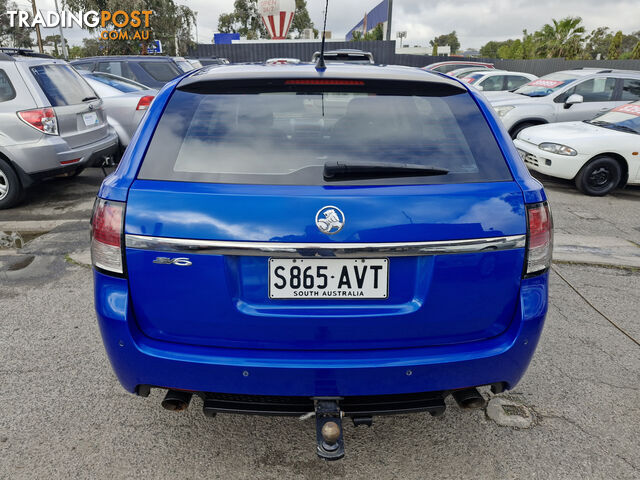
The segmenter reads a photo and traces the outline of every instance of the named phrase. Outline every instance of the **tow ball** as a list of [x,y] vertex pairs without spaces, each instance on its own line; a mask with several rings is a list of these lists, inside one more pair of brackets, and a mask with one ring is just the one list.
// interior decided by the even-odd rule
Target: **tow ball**
[[344,446],[342,422],[343,413],[340,409],[339,404],[337,399],[315,399],[316,432],[317,446],[317,453],[319,457],[328,460],[338,460],[344,456]]

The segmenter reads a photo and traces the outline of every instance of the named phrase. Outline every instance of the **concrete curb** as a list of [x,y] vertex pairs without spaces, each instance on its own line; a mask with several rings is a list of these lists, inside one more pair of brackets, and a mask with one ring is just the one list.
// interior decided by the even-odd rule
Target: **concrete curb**
[[590,236],[574,235],[558,233],[554,237],[554,249],[553,258],[554,262],[565,263],[587,264],[605,266],[640,268],[640,245],[617,237],[599,236]]

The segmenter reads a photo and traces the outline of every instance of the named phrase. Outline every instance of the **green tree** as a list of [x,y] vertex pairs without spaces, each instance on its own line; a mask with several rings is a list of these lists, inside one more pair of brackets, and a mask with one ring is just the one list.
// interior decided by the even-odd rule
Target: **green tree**
[[242,36],[250,40],[268,37],[268,33],[259,13],[257,6],[257,0],[236,0],[234,3],[234,12],[219,15],[218,30],[223,33],[238,33]]
[[[19,8],[15,2],[6,0],[0,0],[0,46],[9,46],[19,48],[28,48],[32,47],[34,43],[31,34],[34,29],[30,28],[21,28],[17,26],[11,26],[9,16],[4,13],[10,10],[18,10]],[[33,18],[29,11],[29,19]]]
[[314,25],[310,18],[307,8],[307,4],[306,0],[296,0],[296,9],[291,28],[290,33],[296,32],[298,39],[304,30],[309,28],[315,30]]
[[633,59],[640,59],[640,42],[639,40],[630,54],[630,58]]
[[[242,36],[251,39],[268,38],[269,36],[259,13],[257,4],[257,0],[236,0],[234,3],[234,8],[233,12],[221,14],[218,20],[218,30],[223,33],[238,33]],[[308,12],[306,0],[296,0],[296,9],[290,31],[290,35],[294,35],[299,38],[303,30],[307,28],[315,29]]]
[[432,56],[437,56],[438,54],[438,44],[435,42],[433,42],[432,45]]
[[[177,4],[175,0],[65,0],[66,5],[72,12],[80,12],[90,10],[108,10],[112,12],[119,10],[129,11],[134,10],[152,10],[149,27],[134,28],[129,25],[121,28],[113,27],[114,31],[125,32],[129,35],[130,40],[115,40],[97,41],[97,44],[90,43],[89,50],[94,50],[98,44],[102,47],[99,54],[129,54],[146,53],[146,46],[154,40],[161,40],[165,51],[170,55],[184,55],[192,45],[192,30],[195,24],[195,13],[188,7]],[[141,29],[149,31],[149,40],[133,39],[134,34]],[[178,47],[176,52],[176,42]]]
[[479,52],[482,57],[491,58],[498,58],[498,49],[505,43],[503,42],[494,41],[490,41],[480,48]]
[[431,46],[435,45],[440,46],[449,46],[451,49],[451,54],[455,54],[460,49],[460,43],[458,39],[456,31],[455,30],[450,33],[438,36],[429,42]]
[[54,46],[54,50],[53,55],[57,57],[60,56],[59,50],[57,46],[61,44],[61,39],[60,35],[50,35],[45,37],[44,36],[43,43],[44,45],[48,45],[49,46],[53,45]]
[[605,58],[608,52],[609,46],[613,38],[613,34],[609,31],[609,27],[598,27],[589,34],[586,38],[586,42],[583,53],[583,57],[590,59]]
[[531,59],[536,58],[536,53],[537,45],[533,34],[529,34],[525,28],[523,31],[522,45],[523,55],[523,59]]
[[567,17],[560,20],[552,19],[552,24],[545,24],[542,29],[534,33],[534,40],[538,43],[537,54],[547,58],[576,58],[581,54],[585,31],[581,17]]
[[621,53],[622,47],[623,34],[622,31],[618,31],[614,36],[609,46],[607,58],[610,59],[619,59]]
[[76,45],[69,47],[69,58],[72,59],[80,58],[84,56],[86,56],[83,47]]
[[355,31],[353,32],[351,41],[378,41],[384,39],[384,31],[382,23],[379,23],[376,27],[364,34],[360,31]]

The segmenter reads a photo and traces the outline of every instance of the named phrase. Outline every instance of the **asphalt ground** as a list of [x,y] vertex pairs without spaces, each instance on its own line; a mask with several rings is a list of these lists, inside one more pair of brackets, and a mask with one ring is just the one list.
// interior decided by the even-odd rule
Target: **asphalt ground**
[[[122,390],[109,366],[95,321],[91,272],[87,264],[88,217],[101,177],[100,170],[88,170],[76,178],[56,178],[33,189],[29,202],[13,210],[0,212],[0,231],[19,231],[27,241],[22,249],[0,249],[0,479],[67,478],[342,478],[619,479],[640,479],[640,269],[619,262],[607,263],[608,255],[595,251],[603,260],[596,266],[572,257],[556,261],[552,269],[550,309],[541,342],[526,376],[514,390],[495,397],[483,390],[490,406],[507,403],[498,417],[489,409],[462,411],[450,401],[445,416],[437,418],[422,414],[375,418],[373,427],[354,427],[345,421],[346,458],[329,464],[315,457],[315,420],[219,415],[214,419],[204,418],[198,398],[185,413],[168,412],[159,407],[163,394],[154,390],[149,398],[138,398]],[[568,184],[543,178],[554,214],[556,232],[583,240],[609,238],[640,245],[640,189],[626,189],[604,198],[584,197]],[[521,428],[510,427],[510,420],[519,420]]]

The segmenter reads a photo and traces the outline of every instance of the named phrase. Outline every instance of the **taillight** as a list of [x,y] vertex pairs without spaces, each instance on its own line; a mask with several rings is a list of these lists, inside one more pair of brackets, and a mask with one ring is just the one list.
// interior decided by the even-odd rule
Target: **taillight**
[[53,135],[58,135],[58,129],[57,118],[53,108],[48,107],[46,108],[18,111],[17,113],[20,119],[22,120],[30,126],[46,134]]
[[94,267],[110,272],[121,274],[124,272],[123,263],[123,254],[122,243],[124,211],[124,203],[105,200],[97,198],[91,222],[91,251],[92,263]]
[[146,110],[151,104],[154,99],[154,96],[145,96],[141,97],[136,107],[136,110]]
[[528,238],[527,261],[526,275],[533,275],[541,273],[550,268],[552,259],[553,239],[553,225],[551,213],[547,202],[527,205],[527,234]]

